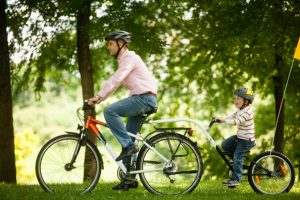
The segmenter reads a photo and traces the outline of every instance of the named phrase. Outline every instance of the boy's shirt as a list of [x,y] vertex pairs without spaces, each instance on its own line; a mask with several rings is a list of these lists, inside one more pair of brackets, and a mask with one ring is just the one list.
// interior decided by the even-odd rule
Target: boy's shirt
[[247,106],[241,110],[239,109],[234,113],[231,115],[229,115],[226,119],[225,123],[231,125],[237,125],[238,127],[237,133],[237,137],[241,139],[253,141],[255,140],[254,118],[254,116],[253,111],[252,111],[250,106]]

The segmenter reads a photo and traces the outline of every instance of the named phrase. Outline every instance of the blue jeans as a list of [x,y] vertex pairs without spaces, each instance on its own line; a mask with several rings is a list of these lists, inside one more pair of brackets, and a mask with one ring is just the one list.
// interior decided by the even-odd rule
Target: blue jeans
[[[136,135],[139,130],[142,118],[142,114],[149,111],[155,107],[157,107],[157,101],[156,97],[151,95],[146,94],[142,95],[133,96],[126,98],[112,104],[105,108],[104,112],[104,116],[107,123],[111,131],[120,143],[123,149],[129,145],[133,144],[134,140],[127,133],[127,131]],[[121,117],[129,117],[127,122],[126,127],[124,125]]]
[[221,145],[224,151],[230,153],[232,156],[233,154],[233,170],[231,179],[233,179],[239,181],[241,180],[243,171],[244,158],[251,148],[255,146],[255,142],[253,141],[246,140],[240,139],[235,135],[233,136],[232,136],[223,141]]

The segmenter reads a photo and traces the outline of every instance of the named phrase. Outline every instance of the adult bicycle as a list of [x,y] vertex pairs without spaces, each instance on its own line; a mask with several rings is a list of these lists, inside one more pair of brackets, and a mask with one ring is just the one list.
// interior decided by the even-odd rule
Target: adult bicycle
[[[295,180],[295,174],[294,167],[290,160],[283,154],[275,151],[269,151],[261,153],[252,159],[248,156],[245,156],[245,163],[243,167],[244,171],[243,176],[246,176],[251,187],[255,192],[265,194],[277,194],[287,192],[289,192],[293,185]],[[216,121],[215,118],[211,120],[207,129],[204,129],[201,124],[197,121],[192,119],[182,118],[177,119],[159,120],[149,121],[155,123],[161,123],[180,122],[180,121],[193,123],[199,127],[207,138],[213,148],[215,148],[218,153],[222,159],[228,167],[229,171],[233,171],[232,160],[232,156],[228,153],[221,150],[221,149],[210,136],[209,131],[212,126]]]
[[[118,177],[123,181],[130,178],[133,175],[138,174],[143,185],[149,192],[160,195],[175,195],[192,192],[198,184],[201,178],[203,169],[202,158],[198,148],[195,142],[191,141],[188,137],[191,133],[191,128],[154,128],[154,131],[144,137],[140,134],[136,135],[128,132],[131,137],[135,138],[135,142],[142,145],[138,154],[136,162],[133,169],[131,163],[125,166],[122,161],[115,161],[119,167]],[[35,169],[37,178],[39,183],[44,190],[51,193],[58,192],[87,193],[94,189],[98,182],[104,165],[102,157],[97,147],[86,137],[90,134],[94,134],[107,151],[107,155],[112,157],[114,161],[117,157],[117,154],[110,145],[102,131],[98,129],[97,125],[103,128],[108,128],[107,124],[96,119],[91,116],[83,117],[81,112],[90,109],[88,104],[84,103],[83,107],[77,109],[77,114],[79,118],[84,120],[83,125],[78,125],[78,133],[70,132],[66,134],[55,137],[43,145],[37,157]],[[144,114],[140,127],[147,121],[147,117],[156,111],[155,109]]]

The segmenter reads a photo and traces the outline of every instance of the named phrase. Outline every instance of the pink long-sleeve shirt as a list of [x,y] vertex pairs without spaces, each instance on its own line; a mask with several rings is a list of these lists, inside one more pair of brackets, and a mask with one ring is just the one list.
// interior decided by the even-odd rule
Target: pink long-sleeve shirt
[[129,96],[143,94],[149,92],[154,93],[152,94],[157,94],[158,85],[156,80],[145,64],[142,60],[139,55],[138,55],[133,51],[126,50],[121,56],[118,60],[119,67],[115,73],[106,81],[97,95],[101,97],[103,101],[112,93],[123,83],[129,90]]

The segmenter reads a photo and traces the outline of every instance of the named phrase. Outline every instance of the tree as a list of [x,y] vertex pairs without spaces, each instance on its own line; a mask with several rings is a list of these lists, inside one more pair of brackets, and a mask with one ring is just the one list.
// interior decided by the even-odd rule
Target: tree
[[[90,24],[91,2],[90,0],[83,0],[82,3],[77,12],[77,53],[79,69],[81,76],[81,81],[83,97],[84,100],[94,96],[94,90],[93,71],[90,54],[89,43],[90,45],[89,36],[89,30],[88,28]],[[90,163],[94,161],[91,156],[91,152],[86,151],[85,163]],[[90,170],[96,170],[85,167],[84,172],[84,176],[86,179],[89,178],[89,174],[95,174]],[[88,137],[95,145],[97,142],[97,137],[93,134],[89,134]],[[95,117],[95,111],[93,108],[92,113],[86,113],[91,111],[90,110],[86,111],[85,116],[91,115]],[[85,166],[93,166],[91,163]]]
[[[174,49],[178,48],[178,43],[182,45],[185,50],[181,51],[172,50],[173,52],[169,57],[169,63],[170,81],[175,77],[182,80],[187,79],[186,84],[186,88],[190,84],[188,80],[196,80],[199,89],[203,90],[209,94],[214,94],[214,99],[208,96],[207,101],[215,101],[215,105],[227,105],[228,100],[232,93],[234,87],[247,84],[252,87],[256,91],[266,96],[272,94],[275,100],[274,113],[277,117],[290,64],[296,43],[298,39],[300,30],[299,1],[259,1],[255,0],[251,1],[237,1],[227,0],[225,1],[188,1],[187,6],[191,15],[190,19],[185,20],[184,18],[176,17],[171,21],[177,21],[177,35],[173,37]],[[278,125],[275,135],[274,150],[283,152],[284,138],[284,124],[285,102],[283,102],[282,110],[278,120]],[[299,81],[291,79],[289,89],[296,92],[286,94],[291,98],[298,98],[299,94]],[[297,77],[300,73],[299,68],[294,68],[292,76]],[[293,105],[294,109],[300,107],[299,103],[295,101]],[[181,42],[184,38],[188,38],[187,45]],[[180,56],[181,59],[172,59]],[[180,75],[186,77],[178,77],[178,73]],[[204,89],[202,85],[206,86]]]
[[[78,8],[76,22],[77,20],[77,55],[78,61],[79,71],[81,75],[81,83],[83,96],[83,100],[87,99],[93,96],[94,96],[94,91],[93,70],[91,60],[89,45],[90,44],[89,35],[89,31],[91,7],[91,1],[89,0],[83,0]],[[89,139],[94,143],[96,143],[97,139],[96,137],[91,134],[90,133]],[[92,114],[95,117],[95,113],[93,109]],[[87,113],[84,114],[87,116]]]
[[0,58],[0,111],[1,109],[0,118],[0,138],[1,136],[0,145],[0,182],[15,183],[16,181],[16,169],[15,165],[14,142],[13,120],[12,111],[12,104],[11,83],[11,79],[9,59],[9,54],[7,36],[6,27],[7,29],[7,18],[5,10],[6,10],[7,6],[6,0],[1,0],[0,3]]

